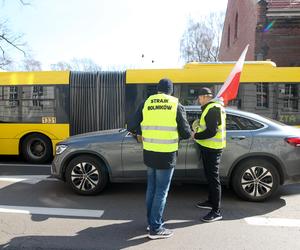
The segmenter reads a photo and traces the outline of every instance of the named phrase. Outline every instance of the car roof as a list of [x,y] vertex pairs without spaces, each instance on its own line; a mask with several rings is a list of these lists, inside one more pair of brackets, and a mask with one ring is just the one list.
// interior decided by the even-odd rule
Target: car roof
[[[281,123],[270,118],[264,117],[260,115],[253,113],[236,109],[227,107],[225,107],[226,113],[229,114],[233,114],[241,116],[255,120],[263,123],[266,124],[277,126],[286,126],[286,124]],[[186,111],[191,112],[200,112],[201,110],[201,106],[199,105],[193,105],[189,106],[184,106]]]
[[[262,117],[256,114],[245,111],[239,110],[233,108],[225,107],[226,113],[231,113],[235,114],[244,115],[246,116],[255,118],[256,117]],[[184,106],[186,111],[193,111],[197,112],[201,111],[201,106],[199,105],[192,105],[188,106]]]
[[[233,108],[225,107],[226,112],[229,112],[241,114],[245,113],[243,114],[248,115],[254,114],[246,111],[238,110]],[[186,111],[201,111],[201,106],[199,105],[191,105],[187,106],[184,106]]]

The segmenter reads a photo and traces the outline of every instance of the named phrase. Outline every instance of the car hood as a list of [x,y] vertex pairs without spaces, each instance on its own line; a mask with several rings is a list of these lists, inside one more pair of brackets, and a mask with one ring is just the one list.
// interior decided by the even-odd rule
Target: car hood
[[69,138],[61,142],[60,143],[60,144],[77,142],[78,141],[83,141],[88,140],[93,141],[93,139],[96,139],[97,141],[101,140],[105,140],[109,138],[116,138],[116,139],[120,137],[128,130],[124,129],[112,129],[110,130],[97,131],[93,132],[85,133],[69,137]]

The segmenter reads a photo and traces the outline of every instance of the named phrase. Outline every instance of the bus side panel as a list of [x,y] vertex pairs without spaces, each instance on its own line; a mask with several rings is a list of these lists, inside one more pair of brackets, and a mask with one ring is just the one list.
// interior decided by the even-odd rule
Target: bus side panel
[[0,149],[1,155],[17,155],[19,154],[19,150],[18,146],[19,142],[19,139],[6,139],[0,138]]
[[45,135],[51,139],[54,151],[55,153],[55,147],[56,143],[69,137],[69,124],[0,124],[0,150],[1,154],[6,155],[19,155],[19,142],[20,138],[29,133],[40,133]]

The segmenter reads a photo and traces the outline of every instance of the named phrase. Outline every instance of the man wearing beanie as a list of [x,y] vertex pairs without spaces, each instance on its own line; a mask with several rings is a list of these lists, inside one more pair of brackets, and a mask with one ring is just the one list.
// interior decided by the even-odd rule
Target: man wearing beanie
[[140,105],[134,116],[128,123],[128,130],[139,135],[142,135],[144,163],[147,167],[147,187],[146,196],[147,220],[149,227],[149,238],[154,239],[167,238],[173,235],[172,231],[164,227],[163,214],[170,185],[176,163],[179,138],[187,139],[191,136],[191,132],[189,124],[186,118],[186,113],[183,106],[181,105],[176,97],[170,96],[173,92],[173,84],[171,80],[167,79],[161,79],[157,86],[158,93],[153,95],[149,96],[147,100]]

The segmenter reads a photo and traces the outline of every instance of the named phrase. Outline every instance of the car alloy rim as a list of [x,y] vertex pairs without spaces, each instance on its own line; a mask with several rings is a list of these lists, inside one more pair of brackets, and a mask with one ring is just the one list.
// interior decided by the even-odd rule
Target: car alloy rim
[[259,166],[253,166],[245,171],[241,179],[241,184],[244,191],[248,194],[254,197],[257,197],[264,196],[269,193],[272,189],[273,185],[273,177],[270,171],[267,169],[263,167]]
[[100,175],[99,172],[96,167],[92,164],[88,162],[81,162],[74,166],[71,173],[71,179],[74,186],[78,189],[84,191],[90,191],[94,189],[98,184],[100,179]]

